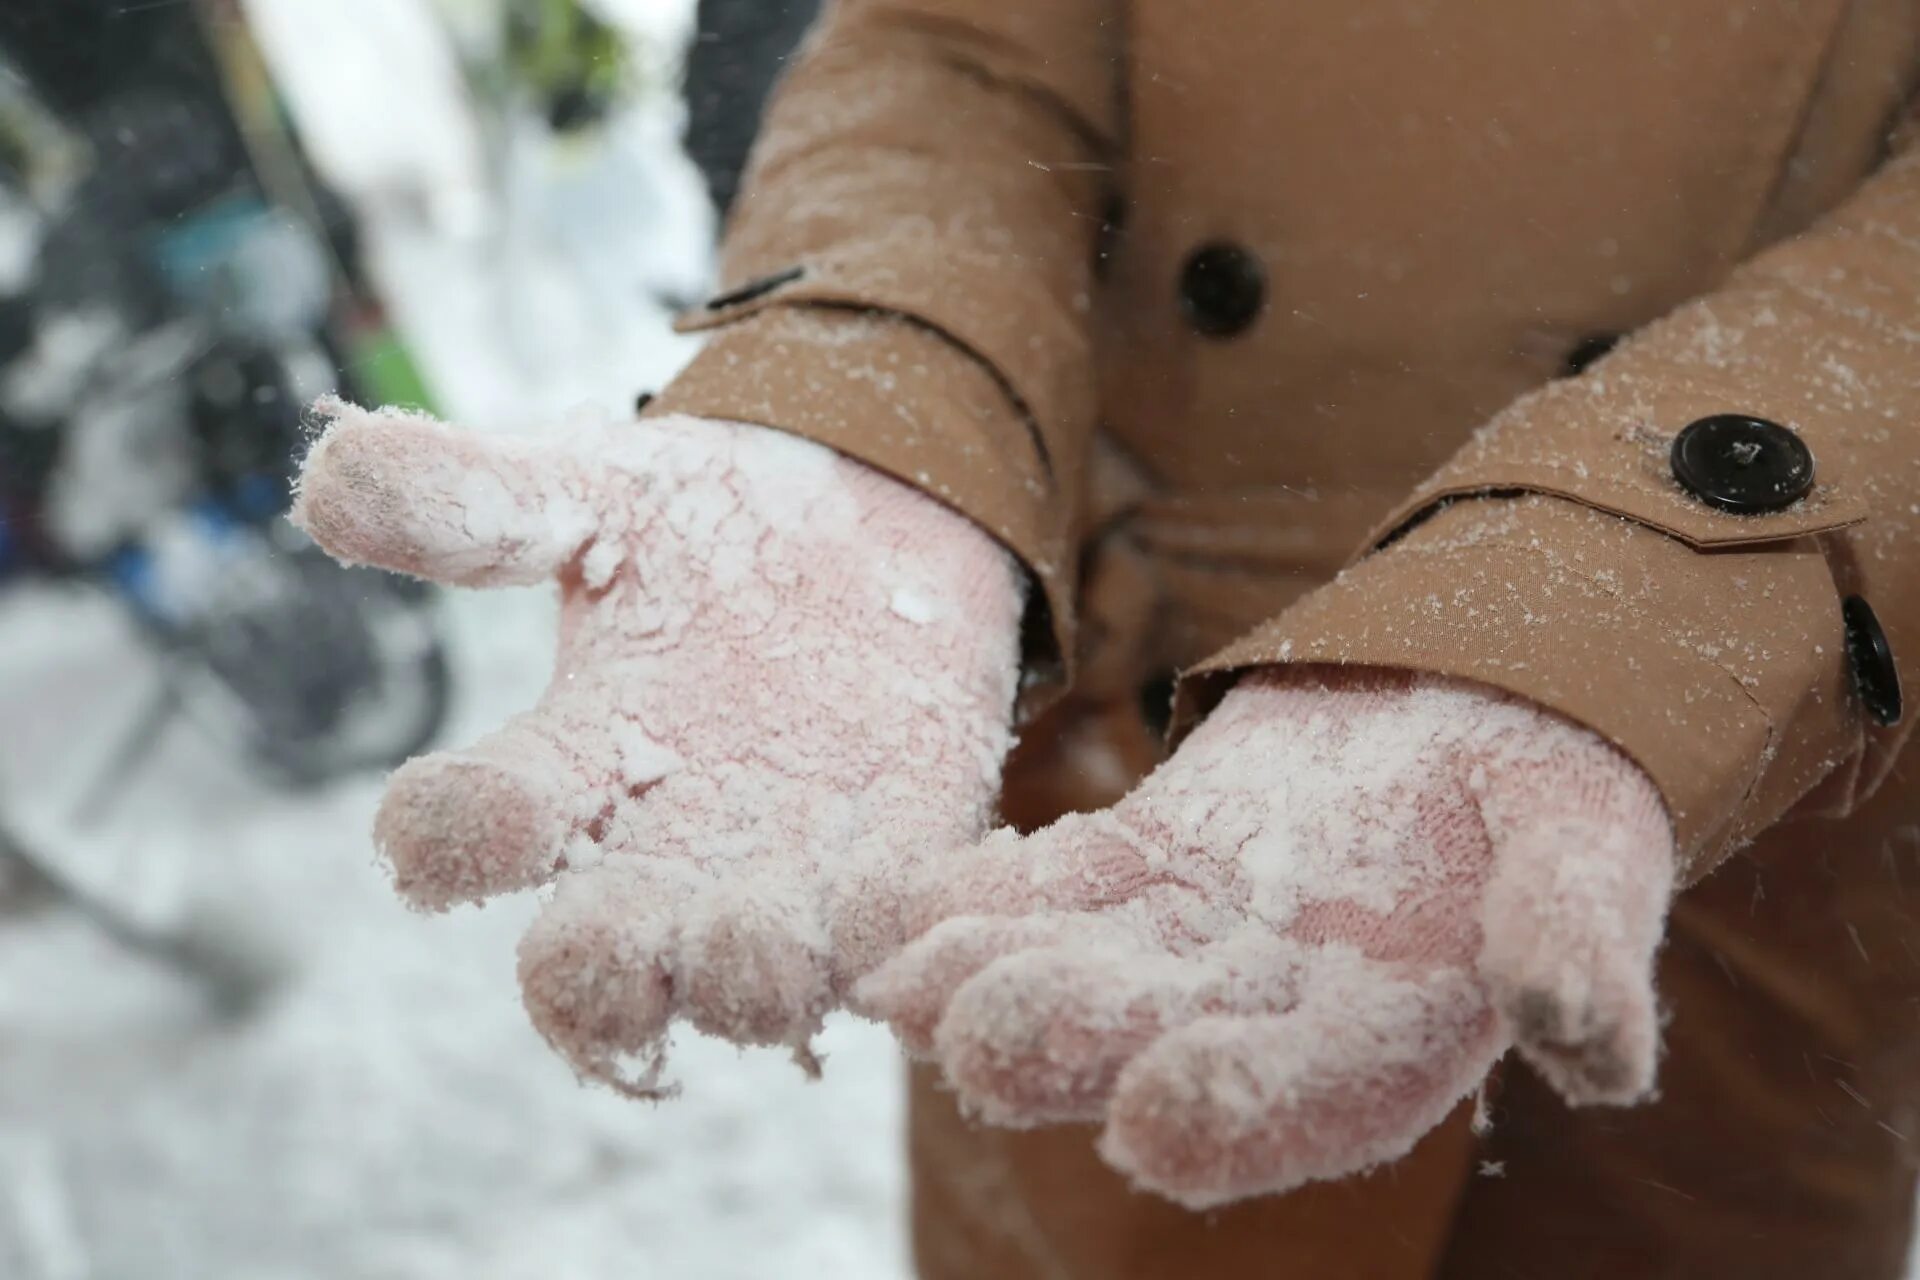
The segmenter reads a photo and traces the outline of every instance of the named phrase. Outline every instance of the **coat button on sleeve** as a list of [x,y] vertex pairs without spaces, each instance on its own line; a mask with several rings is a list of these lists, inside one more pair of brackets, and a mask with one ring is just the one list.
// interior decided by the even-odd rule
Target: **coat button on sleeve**
[[1742,515],[1780,510],[1807,496],[1814,484],[1814,458],[1798,434],[1771,420],[1742,414],[1720,414],[1693,421],[1675,436],[1669,460],[1674,478],[1690,495],[1717,509]]
[[1188,256],[1180,274],[1179,297],[1184,316],[1196,331],[1208,337],[1226,338],[1244,331],[1257,319],[1266,302],[1266,273],[1258,258],[1245,248],[1224,240],[1201,245]]
[[1854,594],[1843,601],[1842,610],[1847,649],[1856,688],[1869,715],[1881,726],[1894,725],[1902,716],[1903,698],[1899,676],[1888,641],[1874,611],[1864,598]]

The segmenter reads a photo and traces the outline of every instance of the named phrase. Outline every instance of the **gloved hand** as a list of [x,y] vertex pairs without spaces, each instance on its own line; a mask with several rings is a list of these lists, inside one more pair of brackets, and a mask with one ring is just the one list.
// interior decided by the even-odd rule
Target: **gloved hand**
[[965,1108],[1004,1126],[1104,1120],[1101,1153],[1137,1182],[1196,1208],[1350,1173],[1403,1154],[1477,1084],[1511,1042],[1573,1103],[1629,1103],[1652,1088],[1658,1023],[1650,973],[1671,892],[1674,847],[1666,811],[1649,778],[1591,732],[1486,688],[1390,672],[1311,670],[1262,672],[1243,679],[1173,757],[1110,811],[1070,816],[1027,838],[1000,830],[971,852],[902,872],[911,929],[932,928],[855,988],[855,1007],[889,1020],[909,1049],[938,1061]]
[[675,417],[516,438],[463,433],[424,416],[322,403],[330,422],[307,458],[291,518],[335,556],[467,587],[559,581],[561,614],[557,670],[540,704],[469,748],[416,758],[393,775],[374,832],[401,894],[427,910],[554,882],[554,893],[521,945],[520,978],[535,1025],[582,1072],[639,1094],[655,1090],[663,1035],[672,1017],[739,1042],[804,1045],[855,977],[899,944],[898,919],[839,873],[884,864],[892,851],[956,847],[979,837],[992,814],[1016,681],[1023,582],[1010,556],[968,521],[913,490],[823,448],[773,430]]

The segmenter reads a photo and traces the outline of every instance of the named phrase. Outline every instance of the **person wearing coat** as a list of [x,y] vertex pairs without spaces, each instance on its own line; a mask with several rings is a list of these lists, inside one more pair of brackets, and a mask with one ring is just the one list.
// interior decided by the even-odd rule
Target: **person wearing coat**
[[909,1137],[916,1263],[927,1277],[1903,1276],[1920,1134],[1920,793],[1902,780],[1920,621],[1920,167],[1907,118],[1920,67],[1920,6],[1893,0],[1577,3],[838,0],[775,95],[724,244],[724,289],[688,319],[710,341],[635,422],[500,440],[335,404],[294,512],[336,554],[466,584],[560,580],[561,662],[542,705],[472,748],[417,760],[395,776],[375,831],[404,894],[430,908],[550,882],[551,898],[520,951],[533,1021],[585,1076],[657,1094],[671,1021],[797,1053],[830,1008],[886,1018],[915,1057]]

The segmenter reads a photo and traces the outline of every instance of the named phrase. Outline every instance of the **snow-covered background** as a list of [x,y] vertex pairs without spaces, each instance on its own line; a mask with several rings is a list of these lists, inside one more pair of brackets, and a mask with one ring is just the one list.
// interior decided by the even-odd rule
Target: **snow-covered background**
[[[0,812],[70,874],[162,927],[194,919],[278,977],[261,1008],[238,1020],[214,1015],[190,986],[123,952],[69,914],[0,920],[0,1276],[7,1280],[676,1280],[829,1276],[868,1280],[905,1276],[900,1069],[892,1043],[876,1028],[841,1020],[823,1038],[826,1078],[811,1084],[784,1058],[682,1035],[672,1059],[683,1096],[655,1108],[579,1087],[528,1026],[517,1001],[512,948],[532,909],[527,901],[421,919],[398,906],[373,861],[367,834],[380,783],[369,777],[300,798],[260,787],[187,726],[176,726],[101,815],[82,803],[108,752],[153,685],[154,669],[109,605],[40,590],[0,600]],[[697,292],[707,274],[709,225],[697,179],[675,148],[678,104],[663,86],[646,95],[603,150],[545,149],[530,130],[488,133],[464,104],[448,29],[471,15],[449,0],[255,0],[248,7],[318,158],[365,212],[376,272],[444,410],[478,429],[526,426],[580,409],[617,414],[689,354],[668,331],[664,298]],[[550,597],[532,591],[460,596],[447,604],[459,697],[447,739],[473,737],[534,698],[550,657]],[[605,7],[669,54],[688,29],[687,0],[625,0]]]

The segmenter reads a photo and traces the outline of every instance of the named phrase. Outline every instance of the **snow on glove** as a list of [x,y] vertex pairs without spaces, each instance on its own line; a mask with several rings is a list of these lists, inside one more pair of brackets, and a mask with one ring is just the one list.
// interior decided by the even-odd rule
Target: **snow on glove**
[[1651,971],[1671,892],[1673,849],[1669,818],[1649,778],[1595,734],[1483,687],[1383,671],[1262,672],[1244,679],[1168,762],[1108,812],[1070,816],[1027,838],[999,830],[972,852],[913,870],[908,919],[931,929],[856,987],[854,1007],[889,1020],[910,1050],[937,1060],[966,1109],[1003,1126],[1103,1120],[1102,1155],[1141,1184],[1196,1208],[1358,1171],[1402,1155],[1476,1085],[1511,1042],[1572,1102],[1630,1103],[1651,1090],[1658,1030]]
[[817,445],[761,428],[673,416],[520,438],[463,433],[421,415],[322,403],[330,422],[307,458],[291,518],[335,556],[467,587],[558,580],[562,605],[557,670],[539,705],[468,748],[416,758],[394,774],[376,818],[375,839],[406,899],[431,910],[554,881],[554,892],[520,946],[520,980],[534,1024],[583,1073],[639,1094],[655,1091],[666,1027],[675,1016],[741,1043],[804,1044],[856,975],[899,944],[897,916],[834,884],[842,867],[882,864],[891,849],[963,846],[986,829],[1008,740],[1023,589],[1011,557],[969,522],[912,490]]

